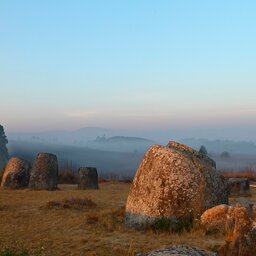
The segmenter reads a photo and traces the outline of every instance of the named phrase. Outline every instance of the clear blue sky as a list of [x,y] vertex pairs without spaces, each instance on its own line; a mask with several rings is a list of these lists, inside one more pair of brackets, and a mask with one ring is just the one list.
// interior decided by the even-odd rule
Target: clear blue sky
[[42,1],[15,0],[0,0],[0,121],[8,131],[33,131],[60,129],[74,129],[86,126],[96,126],[112,128],[128,127],[134,129],[158,129],[194,127],[256,126],[256,1],[214,0],[205,1],[201,0],[151,1],[147,0],[111,1],[46,0]]

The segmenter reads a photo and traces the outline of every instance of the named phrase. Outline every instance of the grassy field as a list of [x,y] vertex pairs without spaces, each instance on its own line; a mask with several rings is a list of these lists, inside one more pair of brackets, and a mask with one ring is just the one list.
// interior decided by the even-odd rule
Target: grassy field
[[59,190],[55,191],[32,191],[28,189],[22,190],[0,190],[0,252],[4,247],[24,249],[28,251],[30,255],[132,255],[138,252],[145,252],[157,248],[174,244],[186,244],[207,249],[212,248],[225,242],[225,238],[219,235],[205,235],[203,231],[199,228],[195,228],[191,231],[178,234],[161,231],[156,232],[152,230],[144,231],[137,231],[125,227],[124,222],[124,208],[130,185],[129,183],[115,182],[106,182],[100,184],[100,190],[77,190],[75,185],[59,185]]

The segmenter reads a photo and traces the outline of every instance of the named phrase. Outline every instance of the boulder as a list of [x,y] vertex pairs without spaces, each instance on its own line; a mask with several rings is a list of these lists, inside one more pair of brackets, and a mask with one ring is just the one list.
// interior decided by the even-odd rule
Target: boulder
[[31,170],[31,166],[29,162],[20,158],[16,157],[12,157],[8,162],[4,170],[3,176],[1,184],[1,187],[13,189],[24,188],[28,187],[30,176]]
[[234,196],[246,196],[250,195],[250,186],[249,179],[247,178],[229,178],[228,181],[228,191],[229,195]]
[[207,210],[202,214],[201,219],[201,223],[206,231],[220,231],[226,234],[226,239],[232,242],[232,247],[234,248],[238,246],[244,238],[245,238],[252,228],[252,223],[251,216],[247,209],[243,206],[238,204],[236,206],[220,205]]
[[53,154],[45,153],[39,153],[37,156],[33,165],[30,179],[29,183],[29,187],[32,189],[52,190],[57,189],[58,173],[58,165],[57,156]]
[[188,246],[184,245],[175,245],[167,248],[166,248],[155,250],[148,253],[140,253],[136,255],[138,256],[214,256],[218,254],[211,252],[193,247]]
[[224,233],[226,232],[226,225],[228,218],[228,213],[231,207],[225,204],[222,204],[209,209],[204,212],[200,218],[202,226],[208,231],[210,232],[214,231]]
[[151,226],[158,228],[169,226],[172,230],[177,230],[185,226],[189,225],[194,217],[198,217],[207,209],[220,204],[228,202],[227,187],[226,179],[215,169],[216,165],[214,161],[205,155],[198,152],[184,145],[174,142],[169,142],[167,146],[153,145],[146,153],[137,171],[127,200],[125,221],[127,226],[134,227],[138,229],[145,228]]
[[78,171],[78,188],[81,189],[99,189],[98,184],[98,178],[97,169],[93,167],[80,167]]

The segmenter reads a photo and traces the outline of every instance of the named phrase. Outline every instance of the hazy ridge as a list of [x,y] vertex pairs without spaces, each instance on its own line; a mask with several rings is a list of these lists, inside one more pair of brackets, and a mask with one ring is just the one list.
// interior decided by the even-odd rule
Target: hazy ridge
[[[9,141],[8,148],[11,155],[19,156],[27,159],[32,162],[38,152],[44,151],[53,153],[58,156],[61,167],[65,165],[67,161],[72,162],[74,169],[80,166],[94,166],[98,168],[100,174],[106,174],[110,175],[114,174],[123,177],[133,176],[141,161],[146,150],[153,144],[160,144],[165,145],[170,140],[175,140],[177,139],[170,136],[165,142],[150,139],[154,136],[147,138],[143,137],[127,136],[120,135],[111,130],[94,127],[88,127],[73,131],[57,131],[37,133],[28,133],[8,134]],[[178,141],[198,150],[202,144],[205,146],[209,154],[217,163],[217,169],[227,169],[238,170],[249,166],[255,169],[256,163],[256,146],[254,142],[225,140],[212,140],[191,138],[177,140]],[[230,154],[230,158],[222,158],[221,153],[226,151]]]

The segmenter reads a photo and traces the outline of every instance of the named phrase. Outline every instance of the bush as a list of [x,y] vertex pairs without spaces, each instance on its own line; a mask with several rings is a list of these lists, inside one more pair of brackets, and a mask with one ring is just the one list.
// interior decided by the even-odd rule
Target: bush
[[223,152],[220,154],[221,159],[222,158],[230,158],[231,157],[229,153],[230,152],[225,152],[227,151]]

